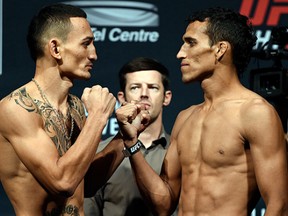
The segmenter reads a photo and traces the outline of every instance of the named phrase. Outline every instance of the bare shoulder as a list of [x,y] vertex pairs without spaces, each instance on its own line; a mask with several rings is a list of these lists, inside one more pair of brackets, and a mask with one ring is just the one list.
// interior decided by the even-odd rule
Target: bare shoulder
[[[37,101],[34,101],[29,95],[26,90],[25,86],[14,91],[5,97],[0,101],[0,120],[2,123],[0,127],[0,131],[2,132],[6,129],[11,131],[11,129],[13,129],[12,131],[16,130],[18,124],[19,125],[31,124],[33,122],[35,122],[35,118],[31,118],[31,113],[39,113],[40,111],[38,106],[36,105]],[[34,115],[34,117],[38,116],[39,115]],[[39,116],[37,120],[40,120]],[[32,125],[28,126],[32,127]]]
[[242,104],[241,109],[241,117],[248,120],[249,118],[250,120],[252,119],[256,120],[258,118],[272,117],[276,117],[277,115],[277,113],[274,107],[265,99],[259,96],[257,97],[253,97],[249,98]]
[[182,126],[193,112],[198,105],[193,105],[179,112],[175,121],[175,123],[173,127],[171,135],[175,135],[178,134],[178,133]]
[[177,117],[177,119],[182,120],[183,120],[189,117],[193,112],[197,106],[200,106],[198,105],[193,105],[189,107],[179,112],[179,113]]
[[[39,111],[33,100],[29,95],[27,92],[25,86],[14,91],[5,97],[0,101],[0,106],[1,114],[5,115],[6,114],[13,114],[11,113],[15,111],[19,111],[23,110],[27,112],[37,112]],[[10,116],[14,116],[16,115],[12,115]]]
[[275,108],[268,101],[263,98],[259,96],[260,97],[253,97],[246,100],[241,107],[240,112],[240,120],[244,130],[247,135],[254,137],[258,134],[262,134],[264,136],[268,134],[276,133],[283,130],[281,121],[279,116]]

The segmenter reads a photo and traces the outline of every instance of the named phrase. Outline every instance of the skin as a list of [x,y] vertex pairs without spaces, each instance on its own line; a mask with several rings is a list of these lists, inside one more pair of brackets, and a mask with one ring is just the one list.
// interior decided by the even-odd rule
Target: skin
[[[109,90],[98,85],[84,89],[81,100],[74,96],[70,102],[71,111],[75,124],[72,141],[66,141],[63,137],[63,132],[59,123],[63,117],[67,115],[68,109],[67,102],[69,89],[73,86],[73,79],[89,79],[93,63],[97,58],[96,52],[93,42],[93,34],[87,20],[83,18],[70,18],[73,27],[71,32],[69,32],[65,41],[55,37],[48,38],[45,42],[44,49],[44,56],[36,60],[35,78],[47,98],[54,108],[58,110],[60,118],[56,116],[55,111],[50,112],[51,108],[43,98],[34,82],[29,82],[1,100],[0,105],[0,174],[1,182],[13,206],[17,216],[62,215],[83,215],[84,185],[84,177],[91,163],[95,158],[95,153],[101,139],[102,131],[114,109],[116,100]],[[120,116],[119,122],[123,121],[128,129],[132,125],[132,121],[127,121],[128,116],[138,119],[138,124],[133,126],[135,133],[142,125],[142,119],[149,119],[149,115],[137,115],[141,112],[140,105],[134,104],[128,104],[117,111],[117,116]],[[60,152],[57,151],[56,146],[64,146],[72,145],[67,152],[60,156]],[[113,142],[122,148],[123,140],[118,136]],[[69,132],[71,128],[71,119],[65,122]],[[86,119],[82,102],[89,114]],[[97,178],[102,175],[98,173]],[[69,213],[72,208],[73,212]]]
[[[146,148],[149,148],[154,140],[158,139],[162,131],[162,127],[163,123],[162,121],[163,107],[168,106],[172,98],[172,92],[169,90],[165,91],[163,86],[161,73],[155,70],[145,70],[141,71],[135,71],[131,73],[128,73],[125,75],[126,81],[125,91],[118,91],[118,99],[121,104],[125,104],[129,102],[133,102],[138,101],[138,103],[148,111],[150,119],[149,122],[145,128],[139,135],[138,137]],[[86,199],[87,205],[95,205],[95,199]],[[104,151],[111,146],[111,143],[102,150]],[[96,189],[92,188],[88,188],[90,192]],[[95,185],[92,181],[89,185]],[[95,196],[96,191],[91,194]],[[102,153],[102,151],[96,155],[97,156]]]
[[[161,74],[156,71],[152,70],[150,71],[134,71],[136,72],[126,74],[126,83],[125,92],[119,91],[117,96],[120,103],[122,103],[122,109],[117,109],[116,112],[117,119],[121,119],[120,124],[119,124],[121,133],[124,134],[122,145],[119,145],[119,134],[115,135],[115,140],[113,140],[101,151],[96,154],[94,160],[93,164],[85,178],[85,197],[93,197],[97,191],[110,177],[124,158],[122,151],[124,147],[124,143],[128,143],[135,144],[138,138],[139,138],[144,145],[148,148],[154,140],[158,139],[160,135],[162,126],[162,120],[163,106],[168,106],[172,98],[172,92],[168,90],[164,92],[164,88],[161,77]],[[126,115],[126,110],[133,109],[134,114],[129,117],[128,110]],[[133,115],[140,111],[141,109],[141,114],[135,120]],[[96,178],[96,173],[101,173],[102,179]],[[111,167],[107,168],[102,164],[111,164]],[[143,124],[139,127],[137,122],[141,121]],[[132,124],[128,123],[134,119]],[[136,104],[138,108],[134,108]]]
[[187,109],[180,112],[175,122],[171,136],[171,142],[162,167],[162,171],[159,177],[145,162],[142,154],[138,152],[130,158],[138,185],[143,195],[154,211],[156,215],[170,215],[179,202],[178,216],[191,216],[214,215],[229,216],[233,215],[242,216],[249,215],[257,202],[259,197],[258,188],[266,205],[266,211],[265,216],[288,215],[287,176],[287,163],[284,133],[280,120],[274,108],[263,98],[241,85],[237,75],[237,71],[232,61],[231,45],[226,41],[222,41],[210,46],[208,37],[205,33],[207,23],[195,21],[189,24],[183,37],[183,43],[176,57],[181,60],[182,81],[188,83],[199,80],[204,94],[204,103],[193,105]]
[[130,102],[133,101],[137,101],[145,107],[145,109],[149,111],[150,116],[150,120],[149,125],[139,136],[139,138],[146,148],[147,148],[151,145],[152,141],[158,139],[160,135],[162,126],[162,120],[163,106],[168,106],[171,100],[172,96],[172,92],[169,90],[165,91],[163,86],[161,74],[157,71],[153,70],[148,70],[144,71],[134,71],[136,72],[126,74],[126,83],[125,92],[119,91],[118,94],[118,99],[120,103]]

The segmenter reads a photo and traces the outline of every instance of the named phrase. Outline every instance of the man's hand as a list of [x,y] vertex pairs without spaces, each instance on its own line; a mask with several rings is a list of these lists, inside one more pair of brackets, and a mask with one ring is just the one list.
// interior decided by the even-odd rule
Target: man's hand
[[133,140],[137,139],[138,135],[146,128],[149,123],[150,119],[149,111],[144,109],[146,108],[144,107],[136,101],[131,101],[131,103],[126,102],[122,104],[122,106],[116,110],[116,117],[120,128],[120,132],[122,133],[124,139],[127,140]]
[[104,118],[108,119],[111,115],[112,114],[115,107],[116,102],[116,98],[114,97],[112,93],[109,92],[108,88],[103,88],[99,85],[96,85],[90,88],[85,88],[82,95],[81,100],[82,100],[89,115],[96,114],[96,116],[99,116],[99,118]]

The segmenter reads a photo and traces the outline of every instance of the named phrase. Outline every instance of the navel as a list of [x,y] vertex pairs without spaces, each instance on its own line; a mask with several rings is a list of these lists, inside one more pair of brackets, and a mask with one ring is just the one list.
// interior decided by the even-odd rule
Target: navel
[[224,155],[224,150],[220,149],[218,152],[222,155]]

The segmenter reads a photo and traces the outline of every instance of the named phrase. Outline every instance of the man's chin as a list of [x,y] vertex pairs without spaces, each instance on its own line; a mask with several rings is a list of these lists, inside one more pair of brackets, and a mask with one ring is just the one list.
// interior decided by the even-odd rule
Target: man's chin
[[187,79],[186,80],[183,76],[182,78],[182,82],[185,84],[187,84],[191,82],[191,80]]
[[91,78],[92,77],[90,72],[87,72],[83,74],[84,75],[79,78],[79,79],[84,80],[90,80]]

